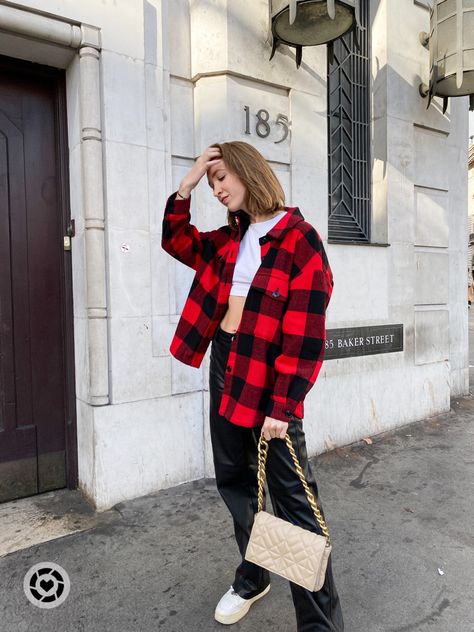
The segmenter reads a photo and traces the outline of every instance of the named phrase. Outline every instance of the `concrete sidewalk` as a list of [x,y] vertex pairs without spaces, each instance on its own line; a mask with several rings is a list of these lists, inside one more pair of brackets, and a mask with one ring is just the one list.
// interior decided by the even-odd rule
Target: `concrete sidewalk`
[[[473,493],[474,471],[474,397],[453,399],[451,411],[374,438],[373,445],[360,444],[333,451],[312,460],[332,536],[334,572],[345,616],[346,632],[474,632],[474,512]],[[97,515],[95,523],[90,529],[14,552],[0,558],[0,631],[121,632],[209,632],[227,629],[213,620],[213,610],[222,593],[229,587],[238,558],[229,515],[217,493],[213,481],[199,481],[119,504],[114,509]],[[243,621],[231,627],[236,631],[295,632],[295,621],[288,583],[274,576],[270,595],[255,605]],[[47,561],[61,565],[68,572],[72,588],[64,604],[49,610],[37,608],[26,599],[23,589],[23,578],[32,565]]]

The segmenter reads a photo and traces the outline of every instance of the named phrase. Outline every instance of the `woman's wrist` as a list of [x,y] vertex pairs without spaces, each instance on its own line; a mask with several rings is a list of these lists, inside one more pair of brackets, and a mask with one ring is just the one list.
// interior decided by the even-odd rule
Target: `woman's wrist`
[[178,198],[183,199],[183,200],[189,198],[191,191],[185,187],[184,188],[181,184],[178,189],[177,194]]

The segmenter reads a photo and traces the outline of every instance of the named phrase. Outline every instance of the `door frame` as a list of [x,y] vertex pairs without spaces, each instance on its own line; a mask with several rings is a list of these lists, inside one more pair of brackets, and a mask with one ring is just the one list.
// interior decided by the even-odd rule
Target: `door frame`
[[[74,293],[75,329],[74,348],[81,356],[75,366],[76,409],[72,405],[68,426],[68,445],[72,447],[68,457],[69,487],[74,488],[78,482],[81,490],[95,506],[102,494],[97,479],[97,463],[93,445],[95,407],[110,405],[108,294],[107,290],[106,221],[104,187],[104,158],[102,128],[103,90],[101,68],[102,34],[100,26],[83,23],[75,19],[30,7],[15,5],[0,0],[0,11],[2,18],[2,32],[9,36],[0,39],[0,54],[10,57],[65,70],[67,101],[74,104],[75,112],[69,112],[67,129],[77,151],[69,150],[71,188],[78,193],[71,198],[72,212],[77,222],[77,236],[72,248],[72,262],[75,282]],[[69,342],[69,358],[71,362],[73,345]],[[76,425],[76,414],[80,425]]]
[[[60,275],[61,281],[62,331],[64,366],[65,375],[64,380],[66,477],[67,489],[77,489],[78,483],[77,421],[76,409],[74,331],[73,284],[71,251],[62,250]],[[59,180],[57,190],[61,226],[64,236],[71,221],[70,202],[69,163],[65,71],[51,67],[20,60],[0,55],[0,72],[12,72],[25,78],[53,80],[54,84],[54,110],[56,137],[55,142]]]

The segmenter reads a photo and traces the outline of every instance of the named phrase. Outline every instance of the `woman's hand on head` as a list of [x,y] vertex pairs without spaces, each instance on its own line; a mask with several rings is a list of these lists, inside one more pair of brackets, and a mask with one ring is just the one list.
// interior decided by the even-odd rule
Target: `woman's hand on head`
[[262,429],[263,434],[266,440],[268,441],[274,438],[284,439],[288,429],[288,422],[282,421],[266,416]]
[[210,167],[222,158],[220,149],[217,147],[208,147],[195,161],[192,167],[182,180],[179,187],[179,192],[182,197],[189,197],[190,193],[194,189]]

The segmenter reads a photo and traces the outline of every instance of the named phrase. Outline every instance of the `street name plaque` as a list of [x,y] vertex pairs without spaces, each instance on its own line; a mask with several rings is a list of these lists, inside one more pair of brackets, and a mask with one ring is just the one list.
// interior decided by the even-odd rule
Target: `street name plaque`
[[385,325],[354,327],[331,329],[326,330],[326,343],[324,360],[387,353],[403,351],[403,324],[389,324]]

